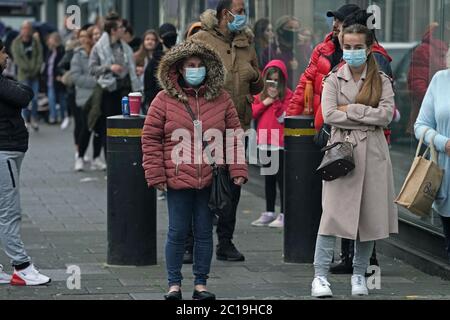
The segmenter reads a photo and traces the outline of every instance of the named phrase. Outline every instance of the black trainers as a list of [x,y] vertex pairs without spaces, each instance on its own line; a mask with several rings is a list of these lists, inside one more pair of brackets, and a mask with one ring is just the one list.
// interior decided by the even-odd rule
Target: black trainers
[[166,301],[181,301],[182,299],[182,294],[181,290],[179,291],[173,291],[163,296]]
[[243,254],[239,252],[235,246],[232,242],[230,242],[226,244],[219,244],[217,247],[216,254],[217,260],[223,261],[236,262],[240,262],[245,261],[245,258]]
[[330,268],[330,273],[335,274],[353,274],[353,268],[352,259],[342,259],[340,263]]
[[193,264],[193,253],[189,251],[185,251],[184,255],[183,256],[183,264]]
[[192,297],[194,299],[192,300],[203,301],[214,301],[216,300],[216,296],[214,294],[207,291],[202,291],[202,292],[195,290]]

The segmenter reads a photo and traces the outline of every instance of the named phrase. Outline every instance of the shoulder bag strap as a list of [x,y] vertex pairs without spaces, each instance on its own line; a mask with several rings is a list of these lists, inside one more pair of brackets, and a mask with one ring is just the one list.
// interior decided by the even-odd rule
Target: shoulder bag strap
[[[184,105],[188,113],[191,117],[195,128],[200,124],[200,122],[196,117],[192,109],[188,103],[184,103]],[[209,152],[207,152],[208,159],[211,164],[212,167],[215,168],[217,166],[214,160],[211,156]],[[209,147],[208,143],[202,139],[203,145],[203,149],[206,151],[208,151]]]

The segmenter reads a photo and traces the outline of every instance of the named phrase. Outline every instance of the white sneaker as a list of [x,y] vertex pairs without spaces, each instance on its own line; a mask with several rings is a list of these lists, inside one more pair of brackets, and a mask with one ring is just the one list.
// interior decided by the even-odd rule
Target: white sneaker
[[[89,163],[91,160],[87,154],[83,157],[83,160],[85,163]],[[76,161],[79,157],[79,153],[77,151],[75,154],[75,159]]]
[[70,125],[71,122],[69,117],[66,117],[62,122],[61,126],[61,130],[63,130],[63,131],[67,129]]
[[365,277],[361,275],[353,275],[351,279],[352,291],[352,296],[368,296],[369,294]]
[[75,169],[73,169],[77,172],[82,172],[84,169],[84,162],[82,158],[77,158],[75,162]]
[[107,165],[99,158],[95,158],[97,159],[94,159],[91,165],[91,170],[94,171],[105,171],[107,169]]
[[330,284],[325,277],[315,277],[312,283],[312,287],[311,296],[317,298],[332,298],[333,294],[330,287],[332,286]]
[[12,276],[4,272],[3,265],[0,265],[0,284],[10,284],[12,277]]
[[48,284],[52,281],[50,278],[46,276],[41,274],[34,266],[35,265],[30,265],[29,267],[23,270],[19,271],[15,270],[11,280],[11,285],[16,286],[38,286]]
[[268,225],[268,227],[273,228],[284,228],[284,214],[280,214],[277,219]]
[[274,212],[265,212],[263,213],[262,213],[259,219],[251,223],[252,226],[259,227],[263,227],[267,226],[276,220],[276,216]]

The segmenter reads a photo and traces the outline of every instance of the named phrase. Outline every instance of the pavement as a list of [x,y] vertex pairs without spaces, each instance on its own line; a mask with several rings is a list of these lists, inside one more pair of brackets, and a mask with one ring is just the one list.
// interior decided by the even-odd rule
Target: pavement
[[[29,254],[43,273],[52,277],[53,281],[50,286],[33,288],[0,286],[0,299],[81,300],[160,300],[167,289],[164,255],[164,246],[168,222],[166,202],[158,201],[158,265],[145,267],[112,267],[106,265],[107,241],[106,173],[93,172],[77,173],[73,172],[74,160],[74,151],[72,131],[62,132],[57,125],[52,127],[43,125],[39,133],[31,133],[30,148],[24,161],[21,177],[21,190],[23,213],[22,235]],[[262,196],[263,185],[254,184],[244,189],[239,209],[235,241],[236,245],[246,256],[246,262],[233,263],[217,261],[214,257],[209,283],[209,290],[215,293],[219,299],[242,300],[309,300],[313,269],[311,264],[288,264],[283,262],[283,230],[251,227],[250,222],[258,218],[266,206]],[[450,300],[450,282],[427,275],[401,261],[380,255],[379,259],[382,270],[380,290],[373,290],[367,299],[378,300]],[[350,299],[350,276],[329,276],[336,300]],[[191,293],[193,280],[191,266],[185,266],[182,271],[185,277],[184,292]],[[76,289],[67,271],[69,266],[76,266],[81,270],[80,286]],[[0,251],[0,261],[10,273],[9,259]]]

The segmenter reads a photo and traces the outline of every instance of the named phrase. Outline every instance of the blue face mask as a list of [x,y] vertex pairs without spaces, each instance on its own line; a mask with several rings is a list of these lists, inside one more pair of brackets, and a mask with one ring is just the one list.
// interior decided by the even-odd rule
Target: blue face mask
[[195,87],[201,85],[204,81],[206,77],[206,67],[201,67],[199,68],[186,68],[186,71],[184,77],[186,82],[190,85]]
[[228,11],[234,18],[234,21],[229,23],[228,22],[228,27],[231,32],[237,32],[243,30],[247,24],[247,15],[234,15],[232,12]]
[[354,67],[356,68],[360,67],[365,64],[367,60],[366,49],[354,50],[345,50],[344,48],[343,53],[343,58],[350,67]]

